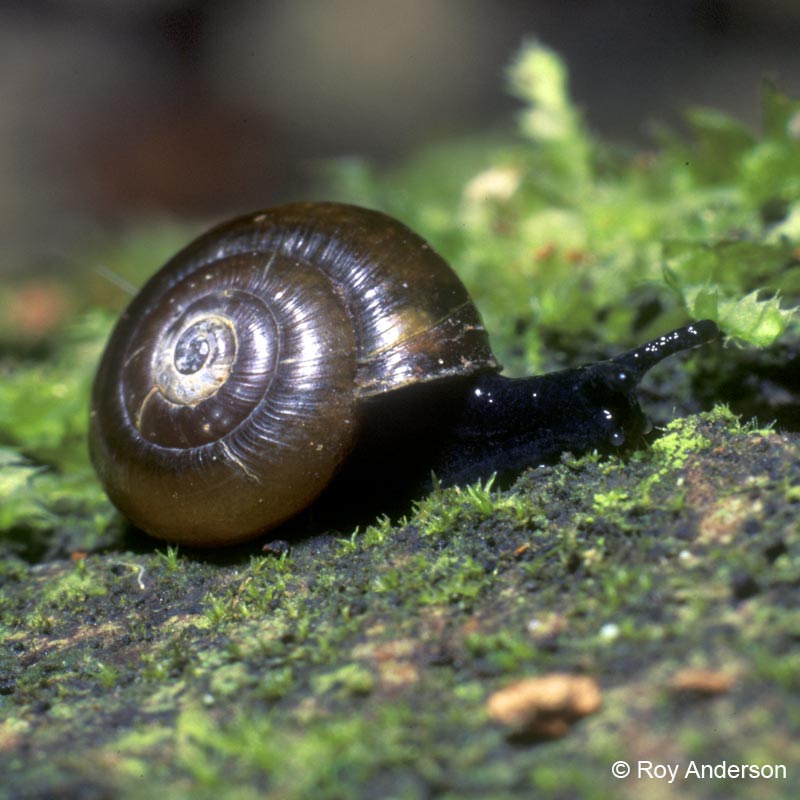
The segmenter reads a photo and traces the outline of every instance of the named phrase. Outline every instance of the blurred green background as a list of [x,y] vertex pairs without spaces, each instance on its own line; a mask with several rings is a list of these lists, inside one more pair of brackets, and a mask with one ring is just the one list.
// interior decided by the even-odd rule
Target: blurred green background
[[[98,264],[86,264],[87,248],[143,219],[208,220],[318,192],[318,160],[363,155],[391,165],[425,144],[493,130],[508,130],[515,102],[502,88],[508,59],[525,38],[539,38],[563,55],[570,67],[572,92],[591,129],[614,140],[648,142],[653,121],[677,122],[684,106],[710,105],[748,123],[757,124],[759,85],[765,74],[777,77],[784,92],[800,94],[800,6],[792,0],[593,0],[410,0],[402,5],[384,0],[264,0],[118,0],[5,0],[0,6],[0,231],[0,277],[26,282],[35,274],[69,284],[72,276]],[[39,314],[21,318],[20,325],[37,327],[81,300],[71,295],[54,297],[34,294]]]

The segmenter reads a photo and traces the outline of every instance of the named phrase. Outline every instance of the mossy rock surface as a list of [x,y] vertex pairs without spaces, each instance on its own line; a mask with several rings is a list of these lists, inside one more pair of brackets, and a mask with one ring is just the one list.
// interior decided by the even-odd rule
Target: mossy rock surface
[[[159,549],[143,538],[134,545],[46,563],[6,562],[3,569],[0,756],[7,797],[138,797],[164,790],[175,796],[367,797],[502,796],[640,796],[642,781],[618,782],[609,772],[614,761],[680,764],[786,764],[786,780],[680,780],[674,791],[693,797],[788,797],[797,784],[800,651],[797,646],[800,563],[798,439],[739,427],[726,411],[677,420],[656,444],[627,461],[565,458],[560,464],[530,471],[507,493],[477,488],[433,495],[403,524],[380,523],[346,539],[325,535],[295,541],[288,555],[239,551],[221,556]],[[493,692],[519,679],[554,672],[591,675],[602,689],[602,708],[556,741],[524,742],[488,716],[485,702]],[[689,669],[711,675],[712,684],[675,685]]]

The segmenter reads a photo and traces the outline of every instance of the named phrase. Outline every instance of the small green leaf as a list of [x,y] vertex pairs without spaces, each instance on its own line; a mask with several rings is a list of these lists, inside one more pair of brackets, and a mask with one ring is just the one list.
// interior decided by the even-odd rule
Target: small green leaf
[[686,304],[691,316],[696,319],[711,319],[715,320],[719,319],[719,290],[715,287],[707,286],[687,290],[684,295]]
[[781,309],[778,296],[763,300],[758,300],[758,292],[755,291],[736,301],[730,300],[720,304],[719,322],[722,328],[729,334],[755,345],[765,347],[777,340],[784,332],[797,308]]

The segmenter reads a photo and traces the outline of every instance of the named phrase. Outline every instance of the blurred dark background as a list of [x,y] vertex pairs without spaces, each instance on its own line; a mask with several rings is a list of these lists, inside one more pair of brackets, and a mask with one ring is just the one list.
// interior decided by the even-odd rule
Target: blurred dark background
[[625,142],[645,142],[653,120],[675,124],[687,104],[708,104],[757,125],[759,86],[764,75],[774,77],[786,92],[800,94],[800,3],[793,0],[425,0],[82,0],[0,0],[0,279],[70,270],[83,242],[150,216],[214,219],[304,195],[318,159],[356,154],[391,164],[425,142],[513,125],[514,100],[506,91],[505,69],[525,37],[537,37],[561,53],[570,67],[572,91],[593,130]]

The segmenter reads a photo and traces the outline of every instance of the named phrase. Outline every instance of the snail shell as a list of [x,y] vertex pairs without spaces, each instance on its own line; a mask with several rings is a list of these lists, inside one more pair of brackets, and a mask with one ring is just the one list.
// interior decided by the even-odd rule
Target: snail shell
[[356,444],[363,401],[406,386],[498,370],[479,315],[459,278],[428,244],[402,224],[381,213],[336,203],[289,205],[242,217],[214,229],[186,247],[149,280],[121,317],[103,355],[94,384],[90,420],[90,453],[111,500],[133,523],[159,538],[205,546],[243,541],[299,513],[323,491]]

